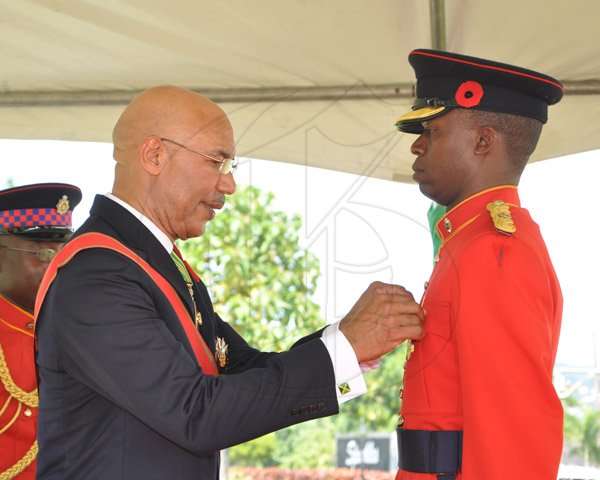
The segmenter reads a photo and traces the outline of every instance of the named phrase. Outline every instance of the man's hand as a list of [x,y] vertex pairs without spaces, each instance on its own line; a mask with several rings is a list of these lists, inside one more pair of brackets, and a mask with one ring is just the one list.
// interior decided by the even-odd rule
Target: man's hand
[[424,319],[424,311],[415,300],[410,292],[400,286],[377,282],[373,282],[361,296],[346,316],[341,320],[339,328],[346,337],[352,346],[359,362],[369,361],[380,357],[386,354],[406,339],[420,339],[423,335],[422,323]]

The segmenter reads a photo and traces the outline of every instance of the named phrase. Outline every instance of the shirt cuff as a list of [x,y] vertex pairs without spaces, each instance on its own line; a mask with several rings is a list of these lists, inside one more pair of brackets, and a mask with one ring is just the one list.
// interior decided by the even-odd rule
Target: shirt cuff
[[339,321],[328,326],[323,330],[321,338],[327,349],[333,364],[336,384],[336,390],[338,405],[357,397],[367,392],[367,387],[361,369],[353,349],[351,345],[344,335],[339,329]]

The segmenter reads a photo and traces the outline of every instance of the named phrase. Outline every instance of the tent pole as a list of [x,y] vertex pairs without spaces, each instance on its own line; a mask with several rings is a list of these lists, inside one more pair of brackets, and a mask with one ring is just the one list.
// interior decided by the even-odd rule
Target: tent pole
[[430,0],[429,4],[430,8],[430,21],[431,37],[432,49],[446,51],[446,39],[445,16],[445,0]]
[[[400,84],[352,85],[312,87],[250,88],[244,89],[213,89],[191,88],[196,92],[204,94],[218,103],[294,102],[299,101],[341,101],[414,98],[414,83],[401,83]],[[63,107],[93,105],[101,106],[114,105],[125,105],[142,90],[109,90],[105,91],[28,91],[0,93],[0,108],[48,107],[59,106]],[[600,95],[600,79],[577,81],[562,81],[566,95]]]

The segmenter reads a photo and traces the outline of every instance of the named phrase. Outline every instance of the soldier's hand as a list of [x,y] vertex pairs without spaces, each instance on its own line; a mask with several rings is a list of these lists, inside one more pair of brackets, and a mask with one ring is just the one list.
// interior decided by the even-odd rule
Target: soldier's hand
[[377,282],[373,282],[361,296],[346,316],[340,321],[340,329],[346,337],[352,346],[359,362],[373,360],[389,352],[406,339],[420,339],[423,335],[422,323],[424,319],[424,311],[415,300],[410,292],[400,286]]

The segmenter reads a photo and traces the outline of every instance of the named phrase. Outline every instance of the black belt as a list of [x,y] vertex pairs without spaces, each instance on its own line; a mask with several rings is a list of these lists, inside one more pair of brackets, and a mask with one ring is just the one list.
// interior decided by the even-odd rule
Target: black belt
[[397,427],[399,467],[403,470],[411,472],[436,474],[439,480],[454,480],[457,473],[461,472],[463,431],[442,431],[408,430]]

